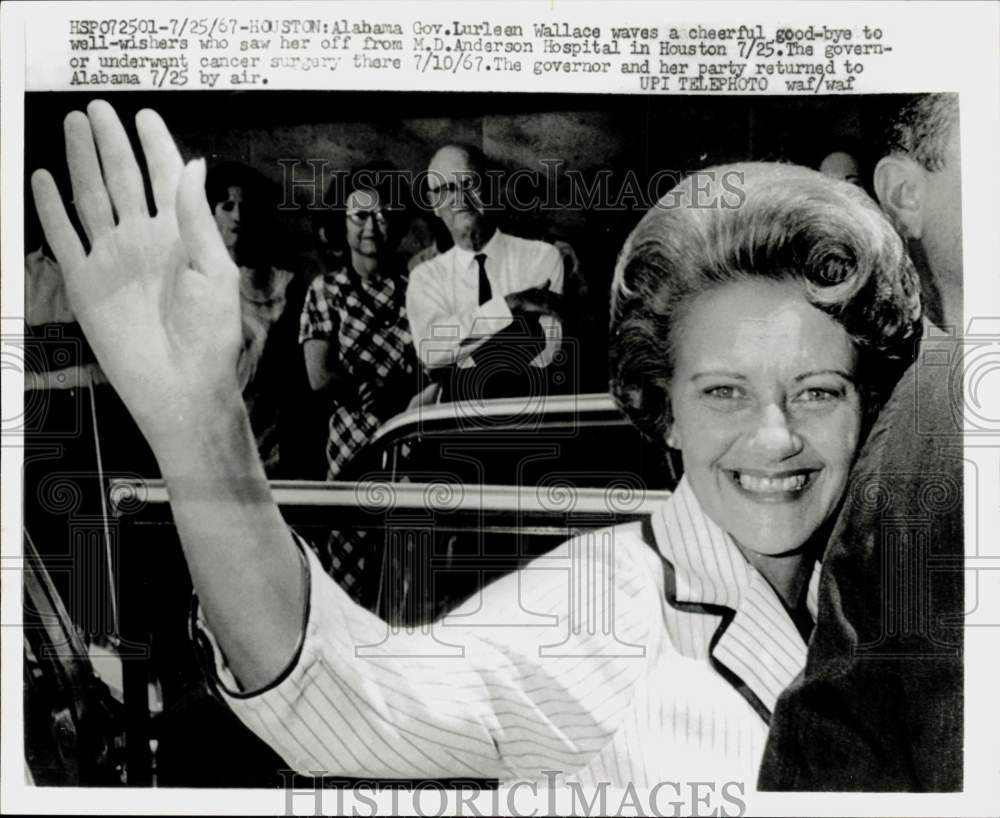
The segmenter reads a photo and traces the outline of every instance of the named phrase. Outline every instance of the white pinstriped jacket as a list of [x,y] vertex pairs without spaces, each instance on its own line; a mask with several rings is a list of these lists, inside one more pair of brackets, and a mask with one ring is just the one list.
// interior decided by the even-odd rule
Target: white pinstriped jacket
[[[373,778],[490,778],[646,787],[662,782],[738,776],[753,786],[776,697],[804,665],[807,646],[768,582],[748,564],[730,537],[704,514],[685,479],[652,517],[652,549],[640,523],[585,533],[494,584],[433,627],[419,632],[390,633],[388,625],[353,603],[325,573],[307,547],[310,593],[303,639],[290,667],[265,690],[240,692],[207,628],[199,627],[212,651],[220,693],[239,718],[300,773]],[[815,566],[806,603],[814,617],[819,568]]]

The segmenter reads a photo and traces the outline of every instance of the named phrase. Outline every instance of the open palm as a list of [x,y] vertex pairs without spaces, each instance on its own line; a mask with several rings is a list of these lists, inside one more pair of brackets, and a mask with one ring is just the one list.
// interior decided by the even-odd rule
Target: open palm
[[237,391],[236,364],[240,343],[238,271],[227,254],[207,204],[204,191],[204,162],[196,161],[184,166],[170,133],[158,115],[146,109],[135,118],[156,205],[156,215],[148,213],[142,175],[122,124],[109,104],[97,100],[88,107],[88,116],[74,111],[65,120],[66,148],[76,210],[92,248],[88,254],[70,221],[51,175],[39,170],[32,179],[35,201],[46,236],[64,274],[69,301],[104,371],[146,434],[167,434],[221,393]]

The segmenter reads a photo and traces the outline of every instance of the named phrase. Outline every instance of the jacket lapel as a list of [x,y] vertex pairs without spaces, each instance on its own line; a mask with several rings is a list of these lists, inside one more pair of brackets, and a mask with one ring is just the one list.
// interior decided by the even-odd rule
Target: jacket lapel
[[712,657],[726,667],[746,685],[767,711],[767,721],[782,690],[790,684],[805,664],[807,646],[772,589],[758,572],[753,571],[749,585],[744,590],[740,603],[728,624],[723,623],[713,642]]
[[[764,721],[768,723],[779,693],[789,685],[805,664],[807,646],[776,594],[767,582],[746,560],[730,536],[704,514],[686,479],[682,478],[673,496],[653,516],[653,532],[658,549],[666,562],[667,598],[671,605],[682,610],[696,609],[722,618],[707,648],[713,666],[755,709]],[[814,569],[807,595],[807,606],[814,618],[819,569],[818,563]]]

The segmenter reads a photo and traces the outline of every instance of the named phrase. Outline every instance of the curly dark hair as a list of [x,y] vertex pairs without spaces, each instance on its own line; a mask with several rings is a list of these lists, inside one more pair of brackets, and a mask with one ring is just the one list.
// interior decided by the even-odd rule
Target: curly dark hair
[[235,249],[237,263],[256,269],[266,269],[279,261],[275,245],[279,240],[276,234],[278,228],[276,216],[278,203],[276,186],[261,173],[252,167],[236,161],[226,160],[209,168],[206,177],[206,195],[211,211],[215,212],[216,205],[227,200],[231,186],[241,188],[243,195],[242,213],[243,221],[241,233]]
[[708,168],[684,179],[653,206],[630,235],[620,254],[613,279],[609,352],[611,390],[626,415],[653,440],[663,443],[672,421],[668,392],[675,361],[676,328],[695,296],[728,283],[752,280],[800,282],[807,301],[842,324],[858,350],[858,383],[867,415],[876,413],[911,360],[920,331],[920,294],[918,277],[899,236],[874,202],[855,186],[798,166],[768,163],[745,163]]

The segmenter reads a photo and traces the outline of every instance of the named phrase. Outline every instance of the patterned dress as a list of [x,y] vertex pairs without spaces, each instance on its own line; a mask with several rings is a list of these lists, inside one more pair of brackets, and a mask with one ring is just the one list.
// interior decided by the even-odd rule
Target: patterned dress
[[[327,446],[328,479],[336,480],[343,467],[364,445],[386,420],[404,409],[416,390],[416,359],[405,308],[406,273],[362,278],[350,266],[317,277],[309,287],[301,317],[299,340],[302,344],[312,339],[326,340],[337,348],[340,373],[353,385],[334,397],[331,408]],[[373,546],[362,531],[343,533],[334,530],[319,557],[328,573],[362,605],[372,607],[377,589],[371,579]]]
[[385,420],[402,410],[415,392],[415,356],[405,308],[406,274],[362,278],[349,267],[316,277],[309,289],[301,317],[299,344],[313,339],[326,340],[337,347],[341,373],[356,387],[336,397],[331,412],[327,450],[329,479],[335,479],[344,465],[370,438]]

